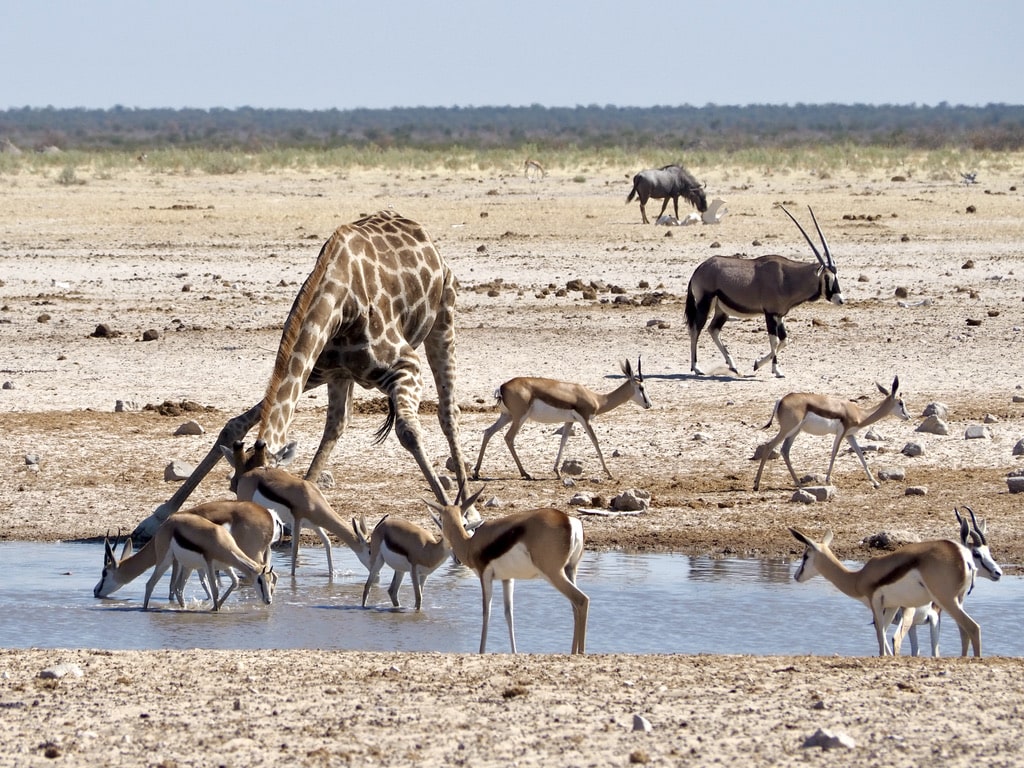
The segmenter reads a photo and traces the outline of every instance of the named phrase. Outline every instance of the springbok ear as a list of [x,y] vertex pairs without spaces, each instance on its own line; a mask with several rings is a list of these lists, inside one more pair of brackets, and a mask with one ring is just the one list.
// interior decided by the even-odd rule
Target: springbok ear
[[635,378],[633,373],[631,364],[627,358],[620,366],[623,373],[629,379]]
[[105,538],[104,543],[104,567],[116,563],[116,558],[113,546],[108,538]]
[[478,491],[460,505],[460,509],[464,514],[470,509],[485,490],[486,486],[482,486]]
[[891,392],[894,397],[897,393],[899,386],[899,380],[897,374],[894,378],[891,391]]
[[440,515],[442,513],[445,507],[435,501],[427,499],[424,499],[424,503],[432,510]]
[[881,383],[876,382],[876,387],[880,393],[888,397],[891,395],[891,391],[880,384]]
[[297,452],[297,441],[291,441],[281,449],[269,457],[273,461],[273,465],[279,467],[284,467],[291,463],[295,457]]
[[807,546],[812,546],[810,539],[802,532],[795,528],[791,527],[790,526],[789,530],[795,539]]
[[955,515],[960,527],[960,538],[965,547],[970,534],[970,525],[966,519],[960,515],[958,510],[954,509]]
[[235,456],[234,451],[226,446],[222,445],[216,446],[219,448],[222,455],[233,468],[237,469],[235,461]]

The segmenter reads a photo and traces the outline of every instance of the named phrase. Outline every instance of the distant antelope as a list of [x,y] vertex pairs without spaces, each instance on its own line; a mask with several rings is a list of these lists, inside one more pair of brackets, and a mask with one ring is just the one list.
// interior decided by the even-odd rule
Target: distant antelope
[[524,468],[515,450],[514,444],[515,438],[524,423],[529,420],[545,423],[563,423],[564,427],[554,466],[556,477],[562,477],[559,465],[564,448],[571,433],[571,424],[580,423],[594,446],[605,473],[612,479],[612,475],[606,464],[591,423],[593,418],[631,401],[648,410],[652,405],[644,386],[641,361],[639,357],[635,374],[628,360],[623,362],[621,367],[627,381],[608,394],[599,394],[582,385],[545,378],[518,377],[505,382],[495,392],[501,412],[496,422],[485,430],[477,462],[472,475],[474,479],[478,478],[487,445],[493,435],[505,426],[511,424],[505,435],[505,441],[522,477],[528,480],[534,479]]
[[821,542],[814,541],[809,535],[795,528],[790,528],[791,535],[806,546],[801,563],[794,577],[797,582],[804,582],[819,573],[845,594],[866,604],[872,611],[880,656],[892,655],[885,632],[900,607],[923,606],[933,601],[956,622],[960,631],[963,657],[967,655],[969,646],[973,646],[975,656],[981,656],[980,626],[963,610],[963,601],[973,582],[976,568],[970,551],[958,543],[947,540],[933,540],[909,544],[892,553],[871,558],[857,571],[850,571],[829,548],[834,534],[829,530]]
[[739,373],[729,352],[719,334],[730,316],[765,318],[770,347],[769,353],[754,362],[754,371],[771,361],[773,375],[779,378],[784,376],[778,365],[777,355],[787,343],[788,334],[784,324],[785,315],[800,304],[823,297],[840,306],[844,300],[838,281],[836,264],[811,209],[811,215],[822,243],[824,258],[819,252],[801,225],[784,207],[780,206],[801,231],[817,258],[818,264],[797,262],[778,255],[767,255],[752,259],[730,256],[714,256],[701,263],[695,270],[689,282],[685,309],[691,345],[691,371],[699,376],[705,373],[697,366],[697,342],[710,314],[715,311],[709,329],[712,339],[725,358],[728,368],[735,373]]
[[579,520],[553,508],[536,509],[517,513],[478,524],[472,532],[467,531],[465,515],[481,492],[479,491],[459,506],[451,505],[443,506],[428,500],[427,505],[439,515],[437,522],[457,559],[477,573],[481,583],[483,602],[483,621],[479,653],[485,653],[494,579],[503,583],[504,607],[512,654],[517,652],[514,630],[513,609],[514,579],[529,579],[543,577],[572,602],[574,623],[572,653],[584,654],[589,599],[575,584],[577,568],[583,553],[583,528]]
[[871,410],[864,409],[850,401],[826,395],[806,393],[790,393],[777,401],[770,420],[762,429],[768,429],[777,416],[779,424],[779,433],[762,447],[761,459],[752,489],[758,491],[765,463],[772,452],[781,443],[781,454],[797,487],[801,484],[790,461],[790,449],[800,431],[818,435],[835,435],[825,483],[830,484],[833,467],[840,444],[845,439],[859,458],[869,479],[876,488],[880,485],[871,473],[861,448],[856,440],[856,432],[890,415],[906,420],[910,418],[902,398],[898,394],[899,381],[896,375],[890,390],[875,384],[885,398]]
[[[351,528],[329,503],[315,483],[297,476],[280,467],[261,466],[245,471],[247,465],[244,444],[237,440],[230,451],[222,446],[223,454],[236,470],[231,482],[231,488],[240,500],[253,501],[276,512],[291,529],[292,545],[291,576],[295,575],[299,548],[300,532],[303,526],[310,528],[318,535],[325,547],[329,578],[333,578],[333,560],[330,539],[327,534],[332,533],[354,552],[363,565],[369,567],[368,535],[364,518],[352,519]],[[266,448],[258,440],[256,453]]]
[[378,578],[380,570],[385,563],[395,571],[387,592],[394,606],[400,608],[399,589],[406,572],[410,572],[415,596],[415,610],[421,610],[423,584],[428,576],[442,564],[452,550],[439,531],[435,536],[422,527],[408,520],[388,514],[377,523],[367,543],[369,550],[369,573],[363,589],[362,607],[365,607],[370,588]]
[[539,162],[536,161],[531,158],[526,160],[524,164],[524,174],[528,180],[533,181],[542,179],[546,176],[546,172]]

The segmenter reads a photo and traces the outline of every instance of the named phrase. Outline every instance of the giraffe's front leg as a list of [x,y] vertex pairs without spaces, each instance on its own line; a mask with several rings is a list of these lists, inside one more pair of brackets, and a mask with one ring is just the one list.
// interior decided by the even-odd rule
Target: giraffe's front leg
[[315,483],[318,482],[335,446],[347,427],[350,419],[352,398],[354,383],[352,379],[340,379],[327,381],[328,403],[324,432],[319,446],[305,475],[305,479]]

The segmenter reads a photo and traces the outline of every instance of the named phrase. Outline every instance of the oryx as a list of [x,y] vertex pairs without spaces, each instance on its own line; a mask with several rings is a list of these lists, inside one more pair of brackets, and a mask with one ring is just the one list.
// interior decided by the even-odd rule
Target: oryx
[[779,205],[801,231],[817,258],[818,264],[799,262],[774,254],[751,259],[734,256],[713,256],[702,263],[695,269],[689,283],[685,310],[691,343],[691,371],[699,376],[704,373],[697,365],[697,341],[712,309],[715,313],[709,328],[710,336],[724,356],[730,370],[739,373],[728,350],[720,339],[720,332],[729,317],[765,317],[770,346],[770,352],[755,362],[754,371],[771,360],[773,375],[780,378],[784,375],[778,367],[777,354],[785,346],[788,335],[783,321],[786,314],[797,305],[824,297],[839,306],[845,302],[838,281],[836,265],[823,234],[810,207],[810,212],[824,249],[824,258],[795,217]]

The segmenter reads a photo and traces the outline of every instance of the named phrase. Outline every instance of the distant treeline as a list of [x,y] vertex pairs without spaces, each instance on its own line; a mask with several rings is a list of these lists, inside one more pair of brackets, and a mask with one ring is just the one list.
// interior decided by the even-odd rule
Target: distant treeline
[[0,145],[10,143],[22,149],[104,150],[121,149],[133,152],[162,147],[198,147],[255,151],[277,148],[334,148],[346,146],[412,147],[430,149],[457,146],[468,148],[618,148],[622,150],[727,151],[754,147],[797,147],[830,142],[928,149],[958,147],[979,150],[1018,150],[1024,147],[1024,105],[991,104],[987,106],[799,105],[791,106],[755,105],[746,106],[650,107],[583,106],[571,108],[526,107],[412,108],[305,111],[278,109],[85,109],[23,108],[0,111]]

